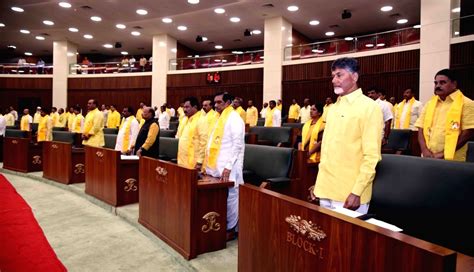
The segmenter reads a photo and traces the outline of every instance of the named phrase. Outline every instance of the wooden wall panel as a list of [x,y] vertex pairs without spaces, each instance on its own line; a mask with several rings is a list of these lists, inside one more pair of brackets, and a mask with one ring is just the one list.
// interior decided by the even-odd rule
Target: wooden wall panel
[[470,42],[460,43],[451,45],[451,50],[450,67],[457,72],[458,80],[458,87],[462,90],[464,94],[474,100],[474,42],[472,41]]
[[227,91],[233,95],[243,97],[245,106],[248,100],[253,100],[256,107],[261,107],[263,96],[263,71],[262,67],[257,69],[251,69],[231,71],[221,71],[221,83],[217,84],[208,84],[206,81],[206,73],[178,74],[168,75],[167,101],[176,108],[184,98],[191,96],[195,96],[201,101],[204,99],[212,98],[214,94],[224,91]]
[[48,107],[49,109],[52,105],[52,78],[23,78],[20,77],[16,78],[0,78],[0,106],[4,111],[7,107],[12,106],[20,112],[25,108],[29,108],[33,113],[37,106]]

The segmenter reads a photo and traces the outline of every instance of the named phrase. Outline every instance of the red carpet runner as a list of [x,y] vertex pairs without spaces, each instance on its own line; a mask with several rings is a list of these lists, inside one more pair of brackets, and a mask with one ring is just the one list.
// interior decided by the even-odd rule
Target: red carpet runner
[[49,244],[42,230],[38,224],[29,206],[23,198],[18,194],[14,188],[3,175],[0,175],[0,272],[17,271],[46,271],[50,272],[57,271],[67,271],[63,264],[62,264]]

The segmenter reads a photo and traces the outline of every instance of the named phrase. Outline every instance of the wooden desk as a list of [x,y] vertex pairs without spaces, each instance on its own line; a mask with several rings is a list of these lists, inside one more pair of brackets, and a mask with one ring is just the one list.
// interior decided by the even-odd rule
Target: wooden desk
[[420,271],[456,271],[456,266],[465,267],[466,260],[472,262],[472,258],[458,254],[454,251],[435,245],[401,233],[393,232],[359,220],[286,196],[264,189],[245,184],[240,186],[240,195],[239,208],[240,212],[239,223],[238,266],[239,271]]
[[56,142],[43,142],[43,177],[49,179],[57,181],[61,183],[67,184],[85,182],[85,156],[83,148],[74,148],[72,144],[60,142]]
[[85,146],[85,165],[86,169],[85,176],[85,192],[113,206],[119,206],[138,202],[138,193],[139,189],[138,178],[138,160],[122,160],[120,152],[110,149]]
[[188,260],[194,258],[199,254],[222,249],[226,247],[227,194],[229,187],[233,186],[233,182],[223,183],[219,182],[215,179],[205,179],[198,182],[198,172],[194,169],[183,168],[175,164],[142,156],[140,160],[140,184],[139,223],[143,225],[150,230]]
[[35,142],[31,142],[31,138],[21,138],[5,137],[3,144],[3,168],[16,171],[23,172],[27,172],[42,171],[42,143]]

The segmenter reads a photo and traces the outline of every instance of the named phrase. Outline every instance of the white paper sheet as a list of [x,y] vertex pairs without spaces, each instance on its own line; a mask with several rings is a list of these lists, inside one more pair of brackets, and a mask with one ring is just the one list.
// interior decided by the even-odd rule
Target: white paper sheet
[[356,211],[351,210],[341,207],[336,207],[333,209],[332,210],[345,215],[353,218],[357,217],[363,214]]
[[401,232],[403,230],[396,226],[379,220],[372,218],[369,219],[365,221],[365,222],[373,224],[378,226],[384,228],[397,232]]
[[139,157],[135,155],[121,155],[121,160],[139,160]]

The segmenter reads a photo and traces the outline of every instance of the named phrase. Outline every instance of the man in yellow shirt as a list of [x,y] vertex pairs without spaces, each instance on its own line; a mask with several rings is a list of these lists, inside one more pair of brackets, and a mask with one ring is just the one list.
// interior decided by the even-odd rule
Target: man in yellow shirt
[[282,111],[282,101],[283,100],[279,99],[278,98],[276,107],[281,113]]
[[211,100],[205,100],[202,102],[201,117],[199,122],[199,126],[206,126],[205,131],[207,131],[207,135],[209,136],[209,135],[212,131],[217,120],[219,118],[219,114],[212,108],[212,104]]
[[359,66],[357,60],[350,58],[341,58],[334,61],[331,68],[332,72],[334,91],[339,98],[328,113],[321,148],[321,156],[318,174],[313,194],[320,199],[320,206],[328,208],[342,207],[363,213],[367,213],[372,191],[372,183],[375,176],[375,169],[378,162],[381,158],[381,145],[382,113],[376,102],[365,96],[357,84],[359,77]]
[[5,117],[6,126],[14,126],[15,124],[15,118],[13,114],[7,109],[5,112],[4,119]]
[[435,77],[434,84],[434,90],[435,96],[431,98],[422,111],[421,115],[414,125],[419,128],[418,139],[423,157],[449,160],[462,161],[466,161],[467,141],[474,139],[474,102],[462,94],[462,93],[457,87],[457,78],[453,70],[445,69],[438,72]]
[[289,109],[288,118],[288,122],[297,122],[300,114],[300,106],[297,104],[296,99],[293,99],[292,101],[292,105],[290,105]]
[[104,124],[104,117],[102,112],[97,109],[98,102],[94,99],[89,99],[87,106],[89,111],[85,117],[84,126],[84,130],[82,136],[83,141],[83,145],[91,146],[96,147],[101,147],[105,145],[104,138],[103,130]]
[[178,164],[188,168],[192,168],[201,169],[204,158],[208,133],[205,127],[199,127],[199,120],[201,116],[201,112],[199,110],[199,103],[196,97],[190,97],[185,99],[183,110],[187,118],[186,125],[185,123],[179,138],[178,151]]
[[144,122],[139,131],[135,144],[133,148],[138,156],[145,156],[155,158],[159,158],[159,132],[160,128],[155,118],[155,111],[150,107],[144,107],[142,114],[142,119]]
[[415,123],[419,117],[422,109],[422,103],[415,99],[413,90],[409,88],[405,90],[403,95],[404,99],[397,107],[393,106],[394,117],[395,121],[393,123],[393,129],[404,129],[417,130]]
[[81,133],[83,132],[84,124],[84,118],[82,114],[81,113],[81,109],[79,106],[75,106],[74,109],[74,119],[72,123],[71,131],[75,133]]
[[38,125],[37,136],[37,142],[48,141],[52,141],[52,137],[53,121],[49,114],[48,110],[45,108],[41,110],[41,116],[42,116]]
[[74,108],[72,107],[70,107],[68,113],[67,121],[67,125],[68,131],[72,131],[72,127],[74,122],[75,117]]
[[121,120],[121,116],[119,112],[116,109],[115,105],[111,105],[110,107],[110,111],[107,118],[107,128],[118,128],[120,125]]
[[240,116],[244,122],[245,124],[246,120],[246,114],[245,110],[241,107],[243,101],[242,98],[238,97],[234,97],[236,98],[233,100],[232,106],[237,112]]
[[51,110],[50,116],[52,120],[53,126],[54,127],[58,127],[59,125],[59,113],[58,115],[57,109],[56,107],[52,107]]
[[143,118],[142,116],[143,110],[145,106],[146,105],[142,102],[140,102],[139,107],[136,114],[136,119],[138,122],[139,123],[141,122]]
[[25,114],[21,117],[20,124],[20,129],[23,131],[30,131],[31,129],[32,118],[30,114],[29,116],[29,109],[24,109],[23,114]]
[[309,98],[305,98],[304,101],[304,105],[300,110],[300,122],[303,124],[310,120],[311,119],[310,115],[310,111],[311,105],[310,107],[310,102]]
[[248,107],[246,111],[246,116],[245,121],[246,119],[246,124],[249,124],[250,127],[256,126],[257,125],[258,117],[258,112],[257,108],[253,106],[253,102],[254,101],[250,100],[248,102]]
[[324,121],[325,120],[327,115],[327,113],[329,109],[333,104],[333,101],[331,97],[327,97],[325,101],[325,104],[323,108],[323,113],[322,117]]
[[62,107],[58,111],[59,116],[58,121],[58,125],[56,126],[61,127],[66,127],[67,119],[67,115]]
[[180,103],[180,105],[177,110],[179,120],[180,120],[185,117],[184,111],[183,109],[184,103]]
[[39,123],[39,122],[41,118],[41,107],[38,106],[34,115],[33,119],[33,123]]

